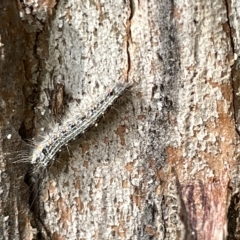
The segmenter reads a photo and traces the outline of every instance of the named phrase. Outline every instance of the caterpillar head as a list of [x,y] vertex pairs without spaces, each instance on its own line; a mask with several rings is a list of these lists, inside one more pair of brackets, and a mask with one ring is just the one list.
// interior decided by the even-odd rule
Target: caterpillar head
[[49,161],[46,160],[46,155],[44,154],[44,150],[42,149],[34,149],[33,154],[32,152],[31,164],[36,166],[38,169],[38,167],[42,168],[46,168],[49,164]]

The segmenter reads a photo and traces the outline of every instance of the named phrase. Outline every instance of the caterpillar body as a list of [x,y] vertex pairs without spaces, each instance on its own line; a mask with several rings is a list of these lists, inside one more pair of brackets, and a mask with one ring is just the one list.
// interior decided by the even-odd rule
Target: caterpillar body
[[88,110],[87,114],[84,116],[77,115],[74,119],[68,119],[57,125],[53,128],[52,132],[49,132],[47,136],[43,141],[36,145],[32,152],[31,159],[31,163],[34,167],[35,171],[50,166],[53,162],[57,153],[60,151],[63,146],[68,144],[72,140],[78,136],[83,134],[90,128],[95,125],[100,118],[105,114],[109,107],[123,94],[126,89],[130,87],[129,83],[124,82],[122,83],[117,83],[115,87],[101,101],[92,109]]

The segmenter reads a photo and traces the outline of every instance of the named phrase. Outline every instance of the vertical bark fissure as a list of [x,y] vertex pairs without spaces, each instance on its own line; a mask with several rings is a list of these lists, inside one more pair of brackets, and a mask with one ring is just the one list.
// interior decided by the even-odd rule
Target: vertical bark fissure
[[[238,98],[237,96],[238,88],[239,86],[234,81],[234,74],[236,66],[234,63],[231,67],[231,76],[230,78],[232,86],[233,92],[233,100],[232,105],[233,103],[233,108],[234,112],[233,112],[236,125],[238,121],[237,112],[239,111],[237,102]],[[234,45],[233,34],[233,30],[231,26],[230,13],[230,5],[229,0],[225,0],[226,12],[227,20],[226,25],[227,23],[227,29],[225,29],[227,34],[229,37],[230,46],[232,51],[233,56],[235,52]],[[236,131],[240,136],[240,133],[237,127],[236,126]]]
[[[28,95],[26,97],[26,109],[31,111],[31,129],[26,129],[26,124],[23,123],[20,132],[23,139],[29,141],[30,138],[33,143],[31,148],[37,143],[39,134],[36,130],[37,128],[36,124],[39,120],[37,114],[37,106],[41,101],[40,96],[42,89],[42,84],[44,75],[46,70],[44,69],[45,61],[47,57],[46,52],[49,47],[49,43],[48,41],[50,33],[51,25],[51,20],[55,17],[54,12],[51,12],[51,17],[47,11],[45,18],[41,19],[36,17],[34,19],[34,23],[29,24],[33,26],[38,26],[37,30],[27,36],[29,41],[28,46],[29,47],[25,61],[26,71],[27,77],[26,75],[27,82],[25,86],[26,91]],[[41,215],[40,200],[40,191],[43,186],[42,181],[46,172],[36,172],[33,166],[29,166],[29,167],[25,173],[24,180],[28,187],[29,195],[28,203],[31,214],[31,219],[30,223],[32,228],[37,230],[39,236],[42,235],[44,239],[51,236],[49,232],[43,221],[43,216]],[[33,73],[30,67],[31,65],[33,69],[33,64],[31,60],[34,62],[34,68],[35,66]],[[57,2],[54,9],[50,11],[54,11],[57,8],[59,0]],[[25,28],[29,27],[26,23]],[[31,154],[32,149],[28,153]],[[43,118],[46,122],[46,116],[45,119]]]
[[127,54],[127,65],[128,63],[127,70],[127,81],[129,77],[129,73],[131,69],[131,60],[130,47],[132,39],[131,32],[131,21],[133,17],[134,13],[134,0],[129,0],[129,16],[127,20],[126,32],[127,38],[127,44],[126,48]]
[[[230,45],[232,52],[234,60],[234,64],[231,65],[231,73],[230,77],[232,88],[232,97],[233,113],[235,124],[235,129],[238,136],[239,138],[240,134],[240,130],[239,125],[240,125],[239,112],[240,111],[239,106],[240,108],[239,101],[239,92],[238,94],[240,84],[239,77],[238,62],[239,61],[235,59],[235,54],[237,54],[235,50],[234,35],[234,31],[233,27],[231,23],[231,16],[230,18],[231,10],[231,1],[227,0],[225,0],[225,3],[227,15],[227,29],[224,29],[226,32],[229,38]],[[227,239],[229,240],[233,239],[237,239],[236,238],[238,234],[239,223],[238,225],[239,213],[239,192],[240,191],[236,192],[231,196],[230,201],[228,208],[227,215]],[[231,180],[234,185],[238,185],[238,182],[233,182],[237,179],[233,179]],[[237,147],[236,148],[235,152],[237,153],[238,152]],[[228,190],[235,191],[232,188]],[[236,155],[236,159],[238,162],[238,158]],[[237,171],[237,169],[234,170]]]

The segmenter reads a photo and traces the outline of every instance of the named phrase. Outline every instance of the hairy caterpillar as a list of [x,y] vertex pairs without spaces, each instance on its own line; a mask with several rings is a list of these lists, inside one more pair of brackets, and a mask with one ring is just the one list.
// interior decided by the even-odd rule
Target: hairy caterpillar
[[82,135],[90,128],[95,125],[98,120],[105,114],[108,109],[123,93],[131,84],[124,82],[126,83],[117,83],[115,87],[104,97],[94,108],[89,110],[85,116],[75,116],[74,119],[67,119],[60,124],[56,124],[52,131],[48,133],[47,137],[43,141],[36,145],[32,152],[31,159],[31,163],[34,167],[35,171],[46,167],[51,165],[55,158],[56,154],[60,151],[63,146],[68,144],[71,140],[75,139],[78,135]]

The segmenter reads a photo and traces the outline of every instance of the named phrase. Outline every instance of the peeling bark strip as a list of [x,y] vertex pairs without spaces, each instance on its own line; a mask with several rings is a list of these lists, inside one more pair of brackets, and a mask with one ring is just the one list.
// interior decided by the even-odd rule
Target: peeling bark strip
[[118,83],[113,89],[112,91],[108,93],[104,99],[99,102],[95,108],[89,110],[84,117],[79,113],[77,108],[74,108],[75,112],[72,113],[65,117],[61,125],[57,124],[53,127],[52,132],[47,133],[43,141],[36,146],[33,150],[31,161],[31,164],[34,166],[33,171],[38,171],[43,168],[45,168],[53,163],[55,156],[61,149],[65,145],[67,145],[70,141],[75,139],[79,135],[83,134],[90,128],[96,124],[97,122],[106,112],[112,105],[124,92],[130,85],[129,83]]
[[226,212],[222,210],[226,208],[227,203],[228,179],[227,172],[223,171],[220,180],[215,179],[203,180],[199,180],[192,182],[190,182],[182,186],[180,192],[182,203],[181,209],[183,222],[185,223],[186,229],[185,240],[204,239],[225,239],[227,235],[227,227],[225,222],[226,218]]
[[51,98],[51,111],[54,116],[57,122],[59,120],[63,113],[63,108],[64,90],[64,84],[60,83],[57,83],[56,85],[56,89],[53,90]]

